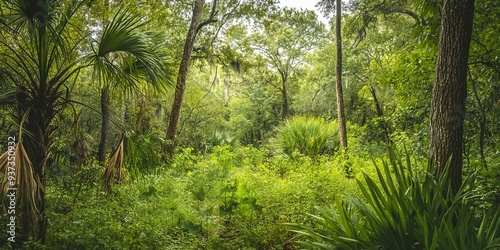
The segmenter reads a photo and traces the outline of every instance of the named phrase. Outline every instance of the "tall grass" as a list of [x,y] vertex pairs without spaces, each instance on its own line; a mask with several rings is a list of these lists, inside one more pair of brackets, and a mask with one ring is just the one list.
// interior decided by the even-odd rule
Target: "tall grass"
[[[446,186],[446,175],[437,181],[430,171],[419,174],[414,173],[408,154],[404,160],[400,156],[392,168],[385,161],[382,167],[376,165],[378,182],[365,174],[362,181],[358,180],[357,183],[363,195],[361,199],[351,197],[345,201],[338,202],[331,208],[317,208],[318,215],[311,215],[316,225],[312,226],[301,224],[289,224],[298,235],[298,243],[309,248],[318,249],[436,249],[498,249],[500,245],[500,209],[493,215],[488,215],[485,211],[478,211],[474,205],[481,198],[474,195],[472,191],[475,183],[475,174],[468,176],[459,191],[455,194],[443,190],[452,190]],[[480,222],[476,217],[483,212]]]
[[282,125],[277,128],[275,137],[272,143],[273,147],[279,152],[284,153],[291,156],[294,151],[298,151],[302,154],[310,156],[314,156],[333,151],[338,142],[336,142],[336,136],[338,129],[338,125],[334,122],[325,122],[322,118],[301,116],[297,116],[285,121]]

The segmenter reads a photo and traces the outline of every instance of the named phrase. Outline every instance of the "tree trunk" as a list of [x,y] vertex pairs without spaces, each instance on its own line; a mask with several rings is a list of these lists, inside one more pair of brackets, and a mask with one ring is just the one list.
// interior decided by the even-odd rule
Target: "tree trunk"
[[449,157],[452,157],[448,172],[448,182],[451,186],[453,192],[457,191],[462,183],[462,169],[463,159],[462,155],[463,143],[463,123],[465,116],[467,70],[469,52],[472,30],[474,6],[474,0],[445,0],[443,5],[439,45],[430,115],[430,155],[435,167],[436,178],[441,178],[445,173],[445,167]]
[[175,146],[176,136],[178,128],[185,89],[186,82],[193,46],[199,29],[199,25],[205,1],[203,0],[196,0],[194,8],[191,22],[186,39],[177,78],[174,99],[172,106],[169,123],[166,134],[166,139],[168,143],[166,150],[166,154],[172,154]]
[[225,101],[224,103],[225,107],[228,107],[229,102],[230,98],[230,84],[231,84],[230,80],[230,76],[225,76],[224,81],[224,93]]
[[289,75],[286,71],[282,70],[279,70],[282,82],[281,90],[282,98],[282,119],[286,119],[288,117],[289,113],[288,95],[287,92],[287,85],[288,75]]
[[98,160],[101,164],[105,162],[106,153],[108,141],[109,125],[110,112],[109,108],[110,104],[110,99],[109,86],[105,86],[101,91],[101,135],[99,147],[97,156]]
[[[23,245],[30,235],[42,245],[45,244],[45,239],[47,220],[45,216],[45,188],[46,184],[45,173],[46,167],[50,167],[53,162],[51,151],[52,139],[55,129],[52,124],[52,121],[57,112],[54,101],[58,93],[49,86],[45,85],[43,90],[34,90],[34,98],[26,99],[27,94],[20,94],[18,102],[18,116],[21,120],[17,122],[23,125],[23,135],[22,144],[29,159],[32,165],[32,176],[28,176],[29,172],[21,173],[17,164],[26,164],[24,161],[16,162],[17,172],[17,177],[22,179],[18,187],[19,194],[20,196],[17,201],[19,210],[19,216],[22,227],[22,234],[19,242],[19,246]],[[36,185],[26,185],[33,180]],[[26,115],[26,118],[22,124],[22,117]]]
[[342,80],[342,48],[341,25],[341,0],[336,0],[336,41],[337,51],[336,74],[336,86],[337,108],[338,117],[340,146],[344,151],[348,148],[347,141],[346,123],[345,116],[343,99]]
[[[384,120],[384,122],[379,122],[380,126],[383,131],[383,135],[386,146],[387,151],[389,158],[389,162],[394,163],[393,155],[391,149],[392,141],[390,138],[390,133],[389,129],[387,125]],[[377,97],[375,88],[372,86],[370,86],[370,91],[374,100],[377,114],[377,117],[382,118],[384,115],[383,110]]]
[[138,116],[137,123],[137,133],[141,133],[142,131],[143,118],[145,110],[145,107],[147,103],[146,97],[144,96],[142,96],[139,101],[139,105],[140,109]]
[[288,117],[289,109],[288,101],[287,90],[286,82],[283,82],[282,89],[282,118],[285,119]]

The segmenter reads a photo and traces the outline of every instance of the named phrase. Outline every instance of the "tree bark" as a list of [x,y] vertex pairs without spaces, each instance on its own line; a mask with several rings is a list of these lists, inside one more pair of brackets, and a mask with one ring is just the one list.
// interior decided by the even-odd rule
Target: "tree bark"
[[347,143],[347,136],[345,115],[343,99],[342,78],[342,48],[341,25],[341,0],[336,0],[336,43],[337,51],[336,74],[336,86],[337,108],[338,117],[340,146],[345,152],[348,146]]
[[282,118],[285,119],[289,116],[289,108],[288,99],[287,88],[285,83],[283,83],[282,93],[282,97],[283,101],[282,108],[283,109]]
[[172,106],[169,122],[166,134],[167,145],[165,150],[167,154],[172,155],[176,141],[176,137],[179,123],[185,88],[188,71],[193,47],[198,32],[200,28],[200,21],[205,1],[203,0],[196,0],[190,25],[187,36],[185,41],[183,53],[178,73],[176,84],[174,99]]
[[[29,94],[22,94],[18,96],[18,100],[17,117],[22,118],[18,122],[23,125],[23,139],[17,143],[22,143],[27,156],[32,164],[32,176],[27,176],[29,173],[24,173],[17,172],[18,176],[26,179],[21,181],[18,188],[21,188],[19,192],[24,189],[26,193],[21,193],[18,203],[22,232],[21,236],[15,247],[21,248],[30,235],[43,245],[45,242],[47,219],[45,216],[45,190],[46,182],[45,173],[46,167],[51,167],[53,162],[52,151],[52,139],[55,129],[52,122],[58,111],[54,108],[56,105],[56,97],[59,93],[49,86],[45,85],[43,92],[42,89],[32,91],[34,98],[28,98]],[[31,181],[30,178],[37,184],[33,186],[24,185]],[[26,164],[19,161],[18,164]],[[26,115],[26,120],[22,119]]]
[[97,156],[98,160],[101,164],[105,162],[106,153],[108,142],[109,124],[110,112],[109,108],[110,104],[110,99],[109,86],[106,86],[102,88],[101,93],[101,135],[99,147]]
[[448,182],[451,186],[453,192],[457,192],[462,183],[462,169],[463,159],[462,155],[463,143],[463,122],[465,117],[467,69],[469,52],[472,30],[474,6],[474,0],[445,0],[443,5],[439,45],[430,115],[430,155],[435,168],[435,178],[442,178],[445,173],[445,167],[449,157],[452,157],[448,172]]
[[288,95],[287,92],[287,83],[288,75],[286,72],[279,70],[282,80],[282,85],[281,89],[282,97],[282,119],[286,119],[288,117],[289,113]]

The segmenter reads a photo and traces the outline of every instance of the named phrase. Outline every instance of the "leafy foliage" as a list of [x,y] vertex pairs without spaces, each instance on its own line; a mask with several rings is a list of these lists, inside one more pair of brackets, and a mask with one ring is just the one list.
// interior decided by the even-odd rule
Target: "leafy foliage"
[[364,249],[371,248],[394,249],[412,249],[416,248],[431,249],[491,249],[500,246],[500,210],[493,215],[483,214],[482,221],[478,222],[477,217],[482,212],[473,206],[478,198],[472,191],[475,179],[475,174],[469,176],[464,182],[457,194],[453,194],[451,190],[446,184],[446,176],[438,180],[428,172],[414,173],[416,169],[412,166],[409,155],[405,159],[399,158],[392,171],[388,164],[384,162],[383,167],[376,167],[378,183],[368,175],[364,174],[364,181],[357,180],[357,184],[363,195],[362,199],[352,197],[345,201],[336,203],[334,207],[329,209],[316,208],[318,215],[311,215],[318,225],[314,227],[297,224],[290,224],[303,239],[300,243],[309,247],[324,249],[329,249],[337,247],[341,249]]
[[282,125],[277,128],[275,137],[273,143],[277,150],[291,156],[294,151],[298,151],[302,154],[310,156],[316,156],[325,153],[333,153],[334,150],[337,144],[335,138],[338,128],[336,122],[327,122],[321,118],[301,116],[299,117],[294,117],[285,121]]
[[171,249],[224,249],[247,248],[266,249],[292,247],[291,236],[282,223],[289,222],[308,222],[307,213],[312,213],[314,204],[328,204],[349,194],[358,194],[354,180],[346,178],[341,166],[338,166],[333,158],[321,157],[314,160],[306,156],[296,156],[294,160],[280,156],[269,158],[268,150],[249,147],[236,147],[225,146],[214,148],[212,153],[204,156],[195,154],[188,149],[177,152],[169,167],[157,175],[148,175],[129,181],[127,185],[114,187],[112,196],[93,189],[82,189],[78,199],[72,199],[77,190],[51,190],[48,203],[52,225],[49,229],[47,247],[72,248],[115,248],[153,247]]
[[[165,132],[174,90],[165,88],[175,78],[189,25],[192,1],[57,1],[9,0],[0,4],[0,139],[17,134],[24,118],[23,141],[16,150],[17,171],[24,177],[16,179],[30,185],[38,178],[31,170],[45,169],[43,189],[33,192],[21,187],[23,201],[36,192],[46,192],[45,209],[47,240],[44,246],[27,237],[24,249],[296,249],[301,247],[284,223],[294,223],[306,248],[370,249],[377,248],[404,249],[476,249],[498,244],[498,215],[491,214],[500,207],[500,145],[499,140],[500,94],[499,5],[493,0],[476,1],[473,34],[469,61],[466,111],[457,115],[464,118],[464,172],[469,178],[460,193],[454,196],[441,193],[442,184],[422,168],[428,151],[429,114],[435,67],[442,4],[441,0],[407,1],[357,0],[342,4],[348,8],[342,16],[344,100],[346,111],[349,150],[346,155],[334,154],[338,146],[334,88],[336,52],[334,29],[325,29],[313,11],[283,8],[273,0],[242,0],[216,1],[217,21],[200,30],[191,61],[177,139],[179,147],[172,159],[162,163]],[[95,158],[101,132],[98,125],[103,119],[111,123],[107,134],[110,144],[118,149],[105,169]],[[384,164],[387,142],[396,147],[408,146],[412,149],[411,162],[402,159],[394,166]],[[103,118],[98,111],[101,105],[98,88],[110,87],[110,113]],[[110,195],[101,184],[104,173],[111,184],[127,174],[127,183],[114,187]],[[334,1],[324,0],[317,5],[331,18]],[[5,234],[0,232],[0,248],[10,248]],[[352,176],[360,181],[346,178],[343,166],[352,167]],[[0,214],[0,225],[8,224],[8,213]],[[0,155],[0,166],[6,167],[7,154]],[[7,151],[6,143],[0,143],[0,152]]]

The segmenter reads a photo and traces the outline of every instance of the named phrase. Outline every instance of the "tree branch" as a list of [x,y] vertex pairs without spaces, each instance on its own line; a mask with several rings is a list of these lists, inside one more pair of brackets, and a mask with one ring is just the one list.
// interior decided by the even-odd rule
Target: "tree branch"
[[389,11],[395,13],[400,13],[405,14],[410,16],[418,22],[420,21],[420,17],[414,12],[410,10],[399,7],[392,7],[394,8],[390,8]]
[[217,18],[216,20],[215,17],[218,13],[217,9],[216,11],[217,4],[217,0],[213,0],[212,5],[211,13],[210,13],[209,17],[198,25],[197,28],[196,33],[198,33],[200,29],[207,25],[214,22],[217,22]]

